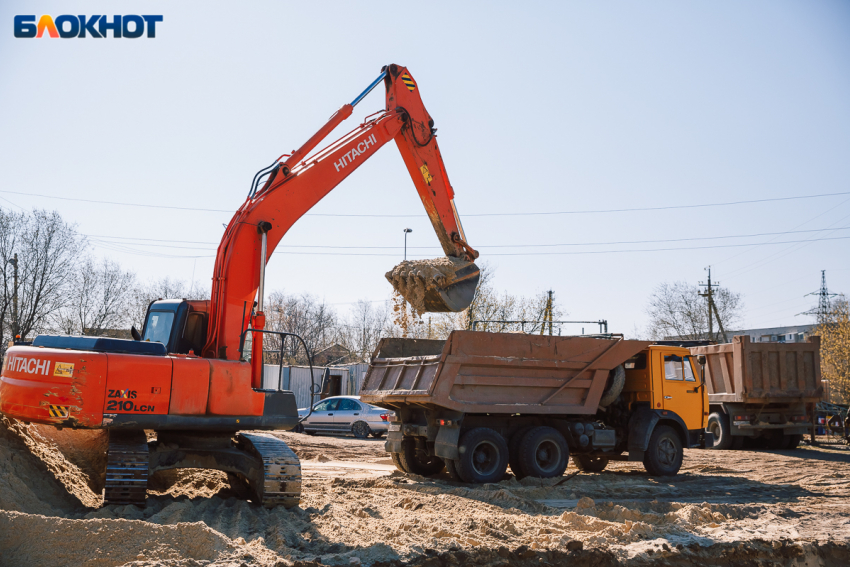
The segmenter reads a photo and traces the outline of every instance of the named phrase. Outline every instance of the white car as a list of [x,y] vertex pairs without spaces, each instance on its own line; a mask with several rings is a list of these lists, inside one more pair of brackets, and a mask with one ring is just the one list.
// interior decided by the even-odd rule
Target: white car
[[[387,432],[390,419],[395,415],[392,411],[359,401],[359,396],[336,396],[327,398],[316,403],[313,407],[313,413],[293,430],[309,434],[324,433],[353,434],[357,438],[363,439],[371,435],[377,438],[382,436]],[[309,413],[309,408],[300,408],[298,412],[301,419]]]

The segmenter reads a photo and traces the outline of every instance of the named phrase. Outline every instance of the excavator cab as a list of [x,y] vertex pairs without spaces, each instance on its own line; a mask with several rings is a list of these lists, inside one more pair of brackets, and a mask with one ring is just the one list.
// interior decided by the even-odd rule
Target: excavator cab
[[184,354],[200,354],[206,337],[207,317],[206,308],[209,301],[191,301],[183,299],[161,299],[151,303],[148,309],[144,326],[140,334],[140,340],[147,342],[159,342],[166,346],[167,353]]

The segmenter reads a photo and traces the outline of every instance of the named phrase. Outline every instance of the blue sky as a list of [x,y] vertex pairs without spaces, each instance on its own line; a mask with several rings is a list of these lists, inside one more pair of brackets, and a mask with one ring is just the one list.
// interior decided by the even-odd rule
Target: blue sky
[[[235,211],[244,199],[255,171],[305,141],[341,105],[352,100],[389,62],[406,65],[417,80],[424,103],[435,120],[442,152],[468,239],[495,271],[495,286],[518,295],[551,289],[571,319],[609,319],[611,330],[629,333],[645,324],[647,297],[660,282],[703,280],[709,264],[714,278],[744,297],[747,327],[810,322],[794,315],[813,306],[822,268],[832,291],[850,292],[850,15],[847,2],[655,2],[633,3],[544,2],[317,3],[131,2],[66,2],[3,2],[0,6],[0,133],[0,206],[55,209],[91,238],[93,255],[109,255],[146,279],[168,275],[209,285],[215,246],[232,214],[64,201],[43,196]],[[267,288],[316,294],[344,312],[351,301],[387,299],[390,289],[382,274],[402,258],[403,228],[411,227],[410,254],[421,258],[439,255],[438,243],[396,149],[389,144],[320,203],[288,233],[269,264]],[[12,22],[15,14],[115,14],[163,14],[155,39],[14,39]],[[596,213],[582,211],[647,208],[833,194],[843,195],[702,208]],[[339,135],[384,105],[377,89],[339,130]],[[336,214],[391,215],[382,217],[319,216]],[[555,216],[516,213],[569,212]]]

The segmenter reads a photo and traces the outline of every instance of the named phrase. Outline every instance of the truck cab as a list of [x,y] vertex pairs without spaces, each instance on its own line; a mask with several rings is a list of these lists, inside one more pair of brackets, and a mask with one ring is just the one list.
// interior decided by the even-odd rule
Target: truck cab
[[667,421],[688,436],[682,441],[685,448],[700,445],[705,433],[708,415],[708,396],[704,381],[702,367],[696,357],[686,348],[663,345],[651,345],[624,363],[626,379],[620,403],[626,404],[631,415],[638,409],[651,409],[653,414],[659,415],[659,421]]

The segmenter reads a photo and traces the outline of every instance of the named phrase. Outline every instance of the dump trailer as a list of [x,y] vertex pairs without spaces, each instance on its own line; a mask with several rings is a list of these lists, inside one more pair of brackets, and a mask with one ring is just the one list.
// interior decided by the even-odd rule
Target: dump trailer
[[563,475],[571,455],[578,469],[601,472],[611,460],[641,461],[652,475],[676,475],[682,463],[684,449],[713,443],[705,429],[708,403],[698,366],[686,348],[654,345],[646,341],[625,340],[617,335],[568,337],[453,331],[447,340],[383,339],[374,353],[361,390],[361,400],[396,411],[385,446],[400,471],[428,476],[447,470],[453,479],[472,483],[497,482],[504,477],[508,464],[516,477],[553,477]]
[[753,343],[749,336],[734,336],[732,343],[691,347],[691,354],[705,357],[705,380],[709,401],[708,429],[713,433],[714,442],[711,449],[742,449],[747,439],[772,449],[794,449],[810,426],[814,413],[814,406],[823,396],[820,363],[820,337],[813,336],[803,343]]

